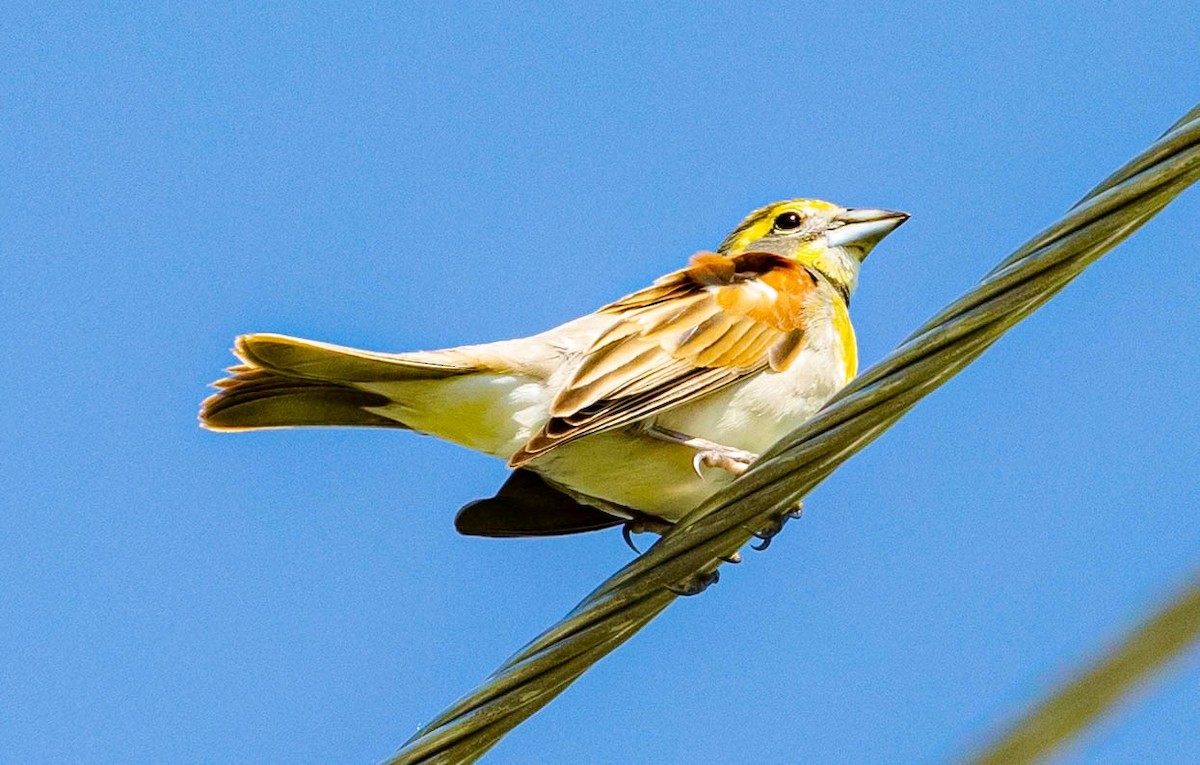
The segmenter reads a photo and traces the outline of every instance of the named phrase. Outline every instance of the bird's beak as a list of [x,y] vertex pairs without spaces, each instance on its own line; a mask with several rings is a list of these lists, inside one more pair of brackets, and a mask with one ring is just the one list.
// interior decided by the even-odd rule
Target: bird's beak
[[826,238],[829,247],[844,247],[852,251],[859,261],[863,260],[876,244],[910,217],[907,213],[879,209],[858,208],[846,210],[834,217],[833,222],[842,224],[827,231]]

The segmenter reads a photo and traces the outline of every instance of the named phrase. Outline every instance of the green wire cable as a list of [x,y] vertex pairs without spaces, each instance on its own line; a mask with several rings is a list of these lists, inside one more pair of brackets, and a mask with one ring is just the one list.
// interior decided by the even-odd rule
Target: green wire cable
[[1152,675],[1186,650],[1200,635],[1200,576],[1196,576],[1191,584],[1127,635],[1123,640],[1054,691],[990,744],[984,746],[968,760],[975,765],[1019,765],[1041,761],[1115,706],[1120,700],[1150,679]]

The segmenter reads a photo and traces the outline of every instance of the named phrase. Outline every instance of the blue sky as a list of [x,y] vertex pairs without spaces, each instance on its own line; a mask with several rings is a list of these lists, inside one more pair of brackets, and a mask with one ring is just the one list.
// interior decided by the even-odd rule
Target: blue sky
[[[1200,98],[1200,10],[1185,0],[1155,4],[1013,3],[988,10],[949,4],[664,4],[423,7],[282,4],[254,10],[181,4],[10,8],[1,21],[0,311],[7,367],[0,379],[0,749],[11,762],[377,762],[630,557],[615,531],[554,540],[480,540],[456,536],[451,519],[462,502],[494,492],[506,472],[498,462],[404,432],[296,431],[227,436],[197,430],[194,411],[238,332],[276,331],[388,351],[435,347],[535,333],[641,286],[717,241],[752,206],[795,195],[910,211],[914,217],[869,258],[853,308],[864,363],[872,362],[1169,125]],[[1191,191],[815,491],[803,520],[701,597],[681,601],[495,748],[487,762],[944,762],[1048,688],[1171,593],[1200,563],[1196,456],[1200,440],[1199,190]],[[1196,654],[1078,744],[1064,761],[1185,763],[1200,760],[1200,661]]]

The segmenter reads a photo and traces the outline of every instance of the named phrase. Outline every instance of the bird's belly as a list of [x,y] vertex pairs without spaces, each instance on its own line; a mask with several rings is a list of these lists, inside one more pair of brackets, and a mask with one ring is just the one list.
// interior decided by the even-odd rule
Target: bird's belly
[[663,427],[757,454],[763,452],[783,436],[807,420],[848,381],[842,360],[827,350],[806,349],[786,371],[779,373],[765,372],[695,402],[668,411],[658,417],[655,422]]
[[[582,494],[612,502],[675,521],[733,479],[729,474],[718,469],[707,469],[701,479],[692,466],[695,450],[654,438],[633,427],[587,436],[557,447],[529,466],[551,480]],[[764,373],[699,400],[657,416],[656,423],[668,429],[757,454],[764,451],[782,436],[799,426],[847,382],[843,363],[827,352],[804,351],[785,373]]]
[[624,429],[590,435],[557,447],[528,466],[553,482],[570,488],[572,494],[595,498],[675,521],[731,480],[729,474],[710,469],[702,481],[692,467],[694,449],[650,438],[633,430]]

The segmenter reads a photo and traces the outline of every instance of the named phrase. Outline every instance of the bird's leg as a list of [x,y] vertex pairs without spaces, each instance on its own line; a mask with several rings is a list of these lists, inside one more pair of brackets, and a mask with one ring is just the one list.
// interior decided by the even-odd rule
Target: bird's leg
[[801,517],[803,510],[803,503],[799,502],[797,506],[780,514],[771,520],[765,528],[759,530],[753,535],[761,541],[758,545],[751,545],[752,549],[759,551],[767,549],[774,537],[780,533],[787,521]]
[[736,477],[743,474],[758,455],[701,438],[695,437],[654,424],[650,424],[643,429],[647,436],[661,440],[682,445],[694,449],[693,467],[699,477],[703,478],[701,467],[717,467],[725,470]]

